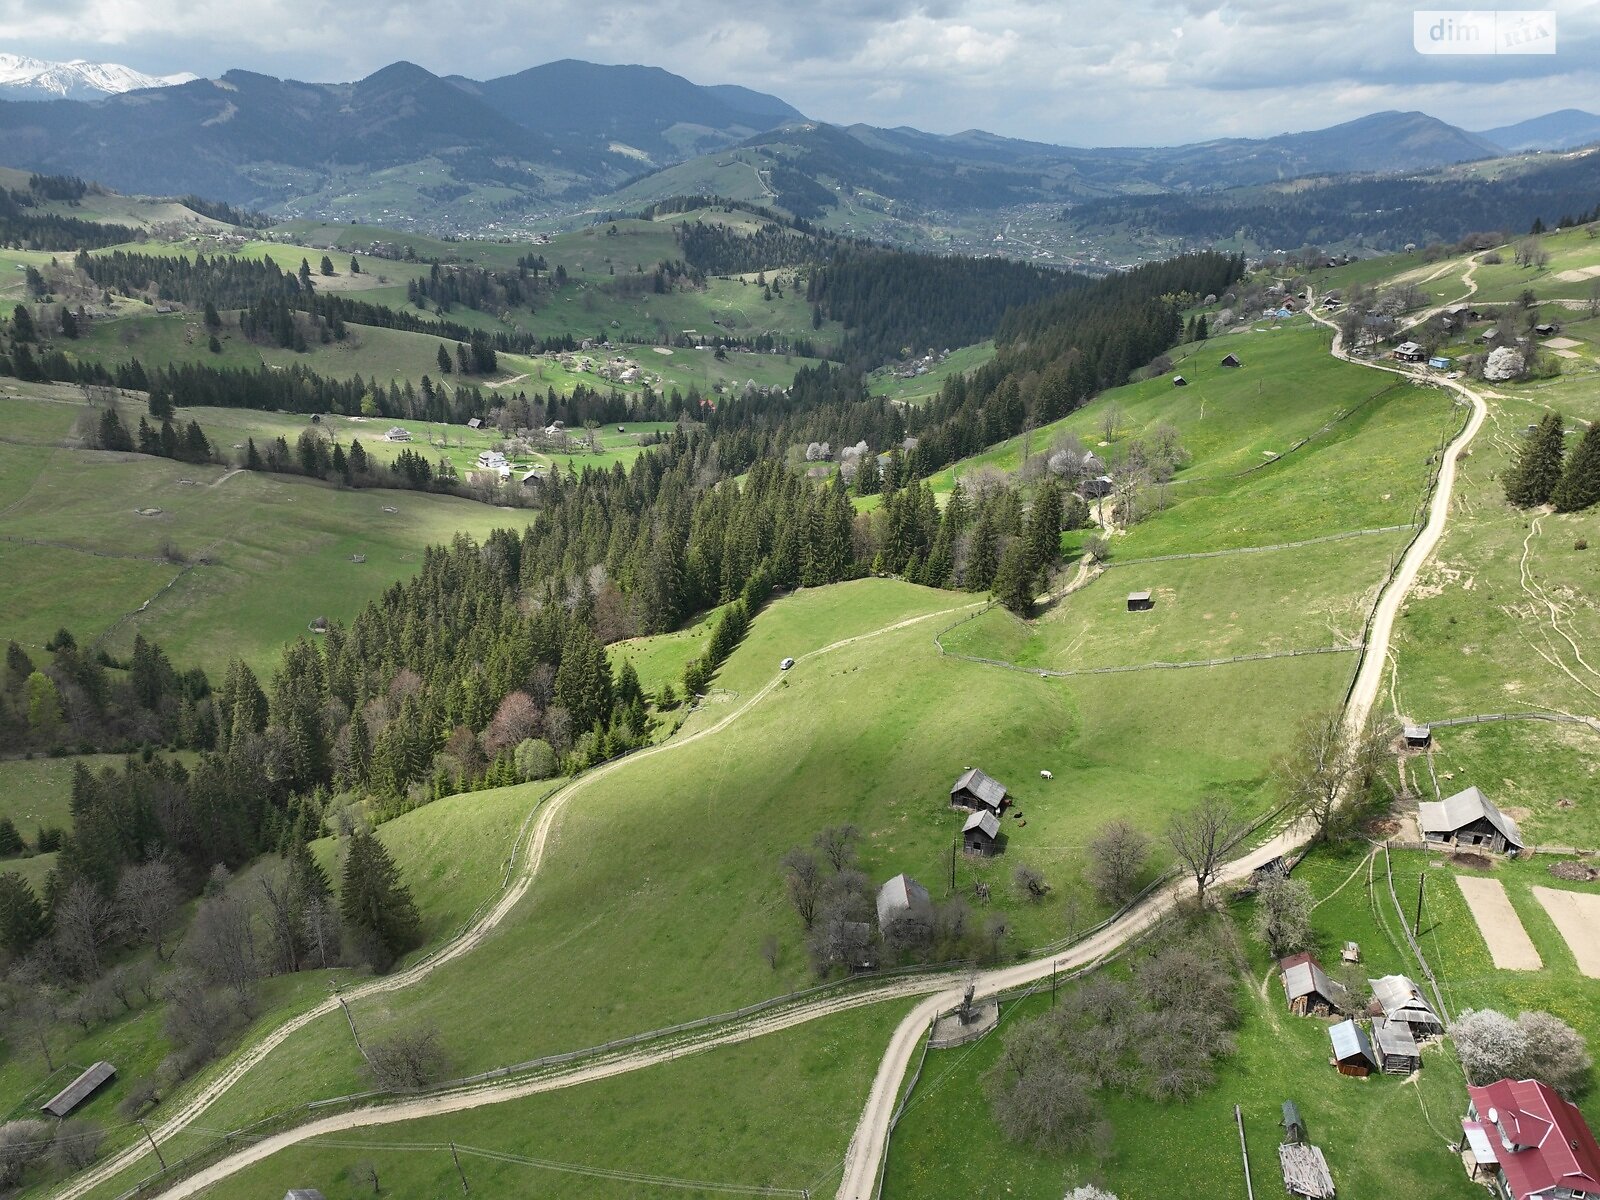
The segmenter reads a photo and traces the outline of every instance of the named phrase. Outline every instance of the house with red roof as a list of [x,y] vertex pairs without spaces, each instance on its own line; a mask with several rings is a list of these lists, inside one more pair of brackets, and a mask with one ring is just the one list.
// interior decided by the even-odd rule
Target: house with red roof
[[1477,1167],[1473,1175],[1488,1177],[1503,1200],[1583,1200],[1600,1196],[1600,1146],[1578,1109],[1548,1086],[1535,1080],[1502,1080],[1483,1087],[1469,1087],[1469,1109],[1461,1125]]

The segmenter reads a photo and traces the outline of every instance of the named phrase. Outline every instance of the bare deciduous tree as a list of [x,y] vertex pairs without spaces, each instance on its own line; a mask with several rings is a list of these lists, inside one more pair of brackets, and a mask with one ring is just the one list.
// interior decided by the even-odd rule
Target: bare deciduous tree
[[775,971],[780,955],[780,943],[778,937],[774,934],[769,933],[763,937],[760,949],[761,956],[771,970]]
[[261,976],[261,965],[256,942],[254,914],[241,897],[230,891],[224,890],[201,900],[181,951],[182,956],[209,984],[228,988],[240,1010],[247,1010],[254,999],[254,986]]
[[63,1122],[57,1129],[51,1148],[51,1159],[58,1169],[64,1173],[80,1170],[90,1165],[98,1155],[104,1139],[104,1129],[92,1120],[80,1119]]
[[815,856],[796,846],[785,853],[780,862],[785,878],[789,898],[808,931],[815,922],[822,890],[823,878],[821,867]]
[[1207,887],[1214,877],[1222,856],[1239,829],[1232,804],[1217,794],[1207,794],[1195,808],[1186,813],[1175,814],[1168,825],[1167,840],[1181,864],[1195,880],[1197,902],[1203,904]]
[[153,947],[158,958],[164,961],[167,955],[166,941],[176,924],[181,897],[173,869],[163,857],[131,867],[122,874],[117,886],[117,904],[125,924],[139,939]]
[[1388,733],[1376,729],[1354,733],[1348,732],[1341,710],[1333,708],[1310,714],[1300,723],[1287,754],[1275,765],[1275,776],[1290,812],[1297,818],[1312,822],[1318,840],[1335,841],[1343,831],[1342,813],[1352,807],[1357,807],[1380,774]]
[[74,978],[89,979],[100,974],[102,949],[114,936],[116,925],[116,909],[89,883],[79,878],[72,883],[54,913],[54,939],[60,963]]
[[828,827],[814,836],[813,843],[835,871],[842,871],[854,861],[857,844],[860,838],[860,830],[851,823]]
[[365,1048],[369,1072],[378,1086],[394,1089],[415,1089],[427,1086],[443,1078],[447,1065],[447,1057],[438,1026],[424,1023],[369,1042]]
[[25,1169],[47,1153],[54,1132],[49,1124],[41,1120],[25,1119],[7,1122],[0,1126],[0,1186],[13,1186],[19,1181]]
[[1089,879],[1097,897],[1102,903],[1116,907],[1126,903],[1135,893],[1149,853],[1150,839],[1124,820],[1114,819],[1103,826],[1089,844]]

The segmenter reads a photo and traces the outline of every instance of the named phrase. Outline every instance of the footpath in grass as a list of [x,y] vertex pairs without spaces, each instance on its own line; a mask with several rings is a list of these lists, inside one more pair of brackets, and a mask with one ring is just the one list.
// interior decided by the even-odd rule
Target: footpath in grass
[[[476,1194],[562,1198],[626,1198],[710,1194],[720,1187],[806,1189],[819,1196],[837,1186],[838,1168],[870,1085],[883,1045],[910,1005],[899,1001],[839,1014],[758,1039],[574,1088],[444,1116],[340,1133],[281,1153],[204,1193],[241,1200],[279,1200],[290,1187],[316,1186],[330,1200],[356,1200],[373,1194],[366,1163],[375,1167],[385,1195],[445,1196],[462,1186],[447,1142],[560,1164],[560,1169],[460,1155],[468,1184]],[[627,1172],[676,1181],[675,1185],[606,1177],[602,1172]]]

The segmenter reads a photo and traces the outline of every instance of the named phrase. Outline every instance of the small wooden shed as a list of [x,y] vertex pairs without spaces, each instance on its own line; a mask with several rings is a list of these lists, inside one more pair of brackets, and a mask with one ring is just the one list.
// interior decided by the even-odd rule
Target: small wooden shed
[[1187,380],[1181,375],[1175,375],[1172,379],[1172,383],[1174,387],[1183,387],[1187,386]]
[[286,1193],[285,1200],[324,1200],[324,1195],[320,1190],[312,1188],[296,1188],[290,1190]]
[[1279,964],[1289,1010],[1298,1015],[1327,1015],[1347,1011],[1344,988],[1330,979],[1313,956],[1308,951],[1283,959]]
[[1292,1100],[1285,1100],[1282,1105],[1283,1120],[1279,1123],[1284,1130],[1284,1142],[1294,1144],[1303,1142],[1305,1138],[1304,1127],[1296,1103]]
[[1431,728],[1425,725],[1406,724],[1403,729],[1403,737],[1408,746],[1414,748],[1427,748],[1431,743]]
[[1373,1040],[1380,1058],[1383,1072],[1389,1074],[1408,1075],[1422,1067],[1420,1052],[1409,1025],[1403,1021],[1380,1018],[1374,1021]]
[[1342,961],[1349,963],[1359,963],[1361,959],[1360,945],[1355,941],[1345,941],[1341,953]]
[[953,784],[950,794],[950,803],[954,807],[974,812],[986,811],[999,815],[1008,802],[1008,792],[1005,786],[975,767],[963,772]]
[[988,856],[998,853],[998,840],[1000,832],[1000,821],[992,811],[979,811],[970,814],[963,826],[962,835],[963,848],[968,852]]
[[1365,1078],[1378,1068],[1379,1059],[1366,1032],[1352,1020],[1347,1020],[1329,1029],[1333,1053],[1331,1061],[1342,1075]]
[[41,1111],[63,1119],[84,1103],[116,1075],[116,1069],[110,1062],[101,1060],[85,1070],[41,1107]]
[[1220,365],[1225,368],[1238,368],[1242,366],[1241,360],[1234,353],[1229,353],[1220,361]]
[[1152,610],[1154,606],[1153,595],[1151,591],[1138,591],[1127,594],[1127,611],[1131,612]]

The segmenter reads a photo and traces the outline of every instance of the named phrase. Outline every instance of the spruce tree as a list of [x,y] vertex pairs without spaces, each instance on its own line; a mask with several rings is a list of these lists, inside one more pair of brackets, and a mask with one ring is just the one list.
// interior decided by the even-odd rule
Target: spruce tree
[[1568,460],[1560,481],[1552,493],[1551,500],[1557,512],[1575,512],[1582,511],[1600,502],[1600,421],[1591,424]]
[[351,836],[343,871],[340,902],[340,915],[365,957],[379,970],[387,969],[398,956],[420,944],[420,920],[412,897],[391,857],[378,839],[369,832],[359,831]]
[[45,929],[44,912],[38,898],[30,884],[16,872],[0,873],[0,946],[16,958],[22,956],[43,936]]
[[1563,423],[1560,414],[1552,412],[1546,415],[1535,430],[1526,436],[1516,462],[1504,483],[1506,497],[1511,504],[1524,508],[1535,507],[1549,502],[1562,477],[1562,464],[1564,449]]
[[9,817],[0,817],[0,855],[11,855],[19,853],[25,848],[23,840],[14,823]]
[[1031,614],[1034,595],[1034,574],[1031,561],[1032,555],[1026,540],[1018,538],[1011,541],[1003,554],[994,584],[994,596],[1008,609],[1021,617]]

